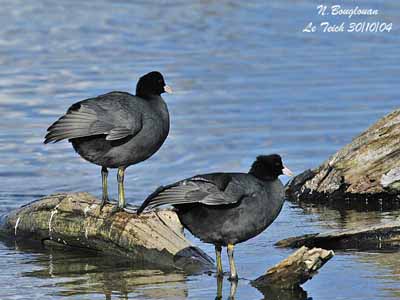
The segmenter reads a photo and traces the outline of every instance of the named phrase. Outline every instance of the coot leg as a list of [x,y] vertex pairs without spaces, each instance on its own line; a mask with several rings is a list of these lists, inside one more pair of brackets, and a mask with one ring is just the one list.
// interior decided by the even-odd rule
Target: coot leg
[[121,210],[126,206],[124,188],[124,177],[125,167],[120,167],[119,166],[117,175],[118,187],[118,208]]
[[217,276],[217,294],[215,300],[222,300],[222,296],[223,282],[223,277],[221,276]]
[[238,276],[235,265],[233,251],[234,253],[234,245],[232,244],[228,244],[227,248],[227,252],[229,260],[230,268],[230,275],[229,280],[232,281],[236,281],[238,280]]
[[104,206],[105,204],[109,202],[108,193],[107,183],[108,171],[106,167],[102,167],[101,171],[102,179],[102,200],[100,208],[100,211]]
[[238,284],[237,280],[233,280],[235,281],[231,281],[230,292],[230,297],[229,295],[228,300],[233,300],[235,299],[235,295],[237,290],[237,286]]
[[222,266],[221,253],[222,247],[218,245],[216,245],[215,248],[216,257],[217,273],[217,277],[223,277],[223,271]]

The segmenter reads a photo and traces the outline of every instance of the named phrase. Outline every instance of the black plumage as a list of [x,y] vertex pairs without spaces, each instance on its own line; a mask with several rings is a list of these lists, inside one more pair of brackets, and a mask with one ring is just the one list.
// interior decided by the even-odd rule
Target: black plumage
[[154,154],[162,145],[169,133],[169,115],[166,103],[161,96],[162,93],[172,91],[165,83],[163,76],[158,72],[150,72],[140,78],[137,84],[135,96],[129,93],[116,91],[78,102],[72,105],[63,116],[48,128],[44,143],[56,142],[67,139],[71,142],[76,152],[89,162],[102,166],[103,190],[103,205],[108,201],[107,180],[108,168],[118,168],[119,198],[119,208],[125,207],[125,201],[123,184],[124,178],[124,172],[127,167],[145,160]]
[[227,246],[231,267],[231,278],[236,279],[237,275],[233,260],[233,245],[247,240],[257,235],[266,229],[276,218],[281,210],[284,200],[284,188],[278,176],[282,174],[291,175],[290,171],[283,165],[280,155],[258,156],[248,173],[217,173],[198,175],[158,189],[146,199],[138,210],[138,215],[147,207],[155,207],[167,204],[174,206],[181,222],[191,233],[205,242],[214,244],[216,248],[218,274],[222,272],[220,253],[222,246]]

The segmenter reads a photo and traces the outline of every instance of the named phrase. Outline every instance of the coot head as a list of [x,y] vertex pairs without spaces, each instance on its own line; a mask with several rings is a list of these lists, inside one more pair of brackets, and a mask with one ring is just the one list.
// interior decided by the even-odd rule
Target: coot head
[[292,176],[293,174],[282,162],[280,155],[276,154],[269,155],[259,155],[253,163],[249,172],[251,174],[259,179],[264,180],[273,180],[277,179],[279,175],[283,175]]
[[163,77],[161,73],[157,71],[153,71],[143,76],[139,79],[136,89],[136,94],[137,96],[145,98],[149,96],[155,96],[160,95],[165,92],[170,93],[172,92],[172,89],[167,85],[166,84]]

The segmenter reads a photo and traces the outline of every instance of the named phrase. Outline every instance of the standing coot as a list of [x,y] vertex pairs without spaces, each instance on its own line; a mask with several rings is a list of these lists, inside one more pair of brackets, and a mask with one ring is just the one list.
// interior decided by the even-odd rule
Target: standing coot
[[177,209],[177,213],[181,222],[191,233],[207,243],[215,244],[218,276],[222,276],[221,247],[226,245],[230,266],[230,277],[233,281],[238,279],[233,257],[234,245],[247,240],[257,235],[266,229],[276,218],[281,210],[284,200],[284,188],[278,176],[282,174],[291,176],[292,172],[284,166],[278,154],[258,156],[248,173],[214,173],[195,176],[164,187],[160,187],[146,199],[136,213],[140,214],[146,207],[155,207],[166,204],[172,205]]
[[107,181],[108,172],[107,168],[118,168],[117,178],[118,182],[118,209],[123,209],[126,205],[124,191],[124,172],[127,167],[145,160],[154,154],[162,145],[169,133],[169,115],[166,103],[160,95],[165,92],[172,92],[171,88],[167,86],[161,73],[155,71],[142,76],[137,83],[135,96],[125,92],[116,91],[78,102],[72,105],[64,115],[48,128],[44,143],[56,142],[67,139],[71,142],[76,152],[88,161],[101,166],[102,182],[103,190],[101,207],[108,202]]

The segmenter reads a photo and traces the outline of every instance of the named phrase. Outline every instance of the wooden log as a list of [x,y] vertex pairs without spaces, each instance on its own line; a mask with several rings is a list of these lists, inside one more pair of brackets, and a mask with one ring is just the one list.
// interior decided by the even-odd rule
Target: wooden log
[[[88,193],[53,194],[25,205],[3,218],[0,225],[0,236],[4,239],[14,239],[20,242],[40,241],[51,246],[70,247],[96,251],[121,257],[129,260],[144,267],[171,268],[191,272],[208,271],[214,267],[213,260],[198,248],[192,245],[185,237],[183,233],[183,228],[175,212],[170,209],[165,209],[145,212],[138,216],[134,213],[122,212],[112,213],[112,205],[107,205],[100,211],[100,201]],[[292,289],[291,295],[300,291],[303,296],[304,294],[299,285],[311,278],[324,263],[332,257],[333,253],[322,249],[312,249],[302,248],[251,283],[258,288],[274,288],[275,293],[281,289]]]
[[277,242],[275,245],[279,247],[286,247],[295,248],[303,246],[312,247],[322,247],[327,249],[342,250],[394,250],[400,249],[400,221],[363,228],[356,229],[332,231],[323,233],[308,234],[300,236],[288,238]]
[[264,292],[269,291],[265,294],[277,293],[275,292],[280,289],[293,290],[297,292],[302,290],[299,290],[300,285],[311,279],[324,264],[334,256],[334,251],[317,248],[310,249],[304,246],[303,246],[284,260],[267,270],[265,274],[252,281],[251,284]]
[[213,268],[213,260],[198,248],[193,246],[184,236],[183,229],[176,214],[171,210],[163,210],[144,213],[139,216],[125,212],[112,213],[112,205],[107,205],[100,211],[100,201],[88,193],[73,193],[69,194],[55,194],[38,200],[24,206],[12,212],[4,219],[0,232],[3,237],[12,237],[18,240],[26,240],[49,241],[74,247],[78,247],[102,252],[127,258],[138,263],[161,266],[167,268],[172,268],[188,270],[208,269]]
[[400,200],[400,108],[389,114],[381,119],[357,137],[350,143],[327,160],[320,166],[312,170],[307,170],[292,179],[286,186],[286,195],[291,201],[326,202],[363,201],[395,202]]

